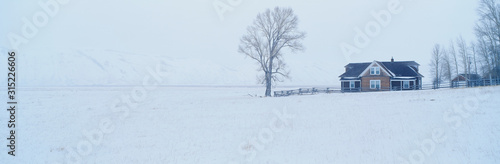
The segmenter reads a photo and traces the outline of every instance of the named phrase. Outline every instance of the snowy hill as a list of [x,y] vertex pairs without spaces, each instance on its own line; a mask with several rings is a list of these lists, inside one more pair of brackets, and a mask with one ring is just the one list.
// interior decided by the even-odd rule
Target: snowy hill
[[[172,59],[165,56],[158,55],[136,54],[116,51],[76,50],[65,50],[67,51],[45,53],[41,54],[36,51],[21,52],[24,54],[20,58],[20,70],[22,77],[25,86],[80,86],[85,85],[98,86],[102,85],[107,86],[112,85],[137,85],[141,84],[143,77],[148,73],[147,68],[153,69],[162,60],[166,63],[166,67],[170,78],[164,85],[173,85],[182,84],[186,85],[193,84],[217,84],[218,81],[230,81],[227,83],[242,82],[236,78],[239,78],[236,71],[216,64],[209,61],[204,61],[193,59]],[[222,74],[234,75],[235,79],[226,79],[218,80],[218,76],[211,73],[213,71]]]
[[[241,64],[228,66],[226,63],[215,62],[204,58],[171,58],[167,55],[139,54],[109,50],[77,50],[71,49],[56,51],[49,51],[45,50],[24,50],[18,54],[20,86],[112,86],[135,85],[141,84],[143,77],[148,73],[147,68],[153,68],[162,60],[166,65],[168,80],[161,85],[218,85],[251,86],[258,85],[256,78],[259,73],[257,71],[253,61],[249,59],[241,61]],[[338,83],[337,75],[331,73],[334,67],[318,62],[307,62],[296,60],[289,61],[292,79],[279,84],[282,85],[332,85]]]

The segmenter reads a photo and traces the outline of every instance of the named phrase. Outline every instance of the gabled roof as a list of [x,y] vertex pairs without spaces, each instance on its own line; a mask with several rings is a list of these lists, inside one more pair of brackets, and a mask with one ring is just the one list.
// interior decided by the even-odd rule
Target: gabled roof
[[387,62],[383,62],[373,61],[375,62],[365,63],[349,63],[349,64],[345,66],[347,71],[338,77],[344,78],[345,77],[358,77],[362,75],[362,73],[368,69],[368,67],[374,63],[376,63],[381,66],[383,70],[387,71],[390,76],[395,77],[423,77],[416,69],[418,69],[419,64],[413,61],[403,61]]
[[340,77],[357,77],[372,63],[349,63],[349,64],[345,66],[346,70],[349,70],[344,73],[345,74],[340,75]]
[[377,61],[374,61],[366,68],[365,69],[362,73],[357,76],[360,77],[361,77],[371,69],[368,68],[374,67],[375,63],[376,64],[381,67],[383,68],[381,69],[379,69],[392,77],[394,76],[392,72],[385,67],[382,63]]
[[423,77],[419,72],[418,74],[418,70],[414,70],[418,68],[419,64],[413,61],[403,61],[401,62],[381,62],[384,66],[385,67],[393,73],[393,76],[398,77]]

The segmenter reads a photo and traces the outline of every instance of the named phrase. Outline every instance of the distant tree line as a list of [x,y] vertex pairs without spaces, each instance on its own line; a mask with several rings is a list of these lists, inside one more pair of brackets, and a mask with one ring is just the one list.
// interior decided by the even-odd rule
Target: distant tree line
[[472,74],[478,74],[487,79],[493,79],[500,78],[500,8],[498,0],[480,0],[480,5],[478,9],[479,19],[476,23],[474,30],[475,30],[476,40],[468,43],[460,36],[454,40],[452,39],[447,47],[439,44],[435,45],[432,51],[432,56],[430,66],[434,85],[438,87],[445,81],[452,82],[453,78],[463,73],[467,77]]

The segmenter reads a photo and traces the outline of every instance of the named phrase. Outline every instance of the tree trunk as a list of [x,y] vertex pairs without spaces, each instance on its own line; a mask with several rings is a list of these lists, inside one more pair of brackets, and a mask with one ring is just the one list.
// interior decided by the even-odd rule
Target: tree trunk
[[273,62],[274,58],[272,56],[269,61],[268,70],[266,73],[266,89],[265,96],[267,97],[271,97],[272,82],[273,78],[272,80],[273,66]]
[[272,79],[272,73],[270,72],[266,72],[266,76],[265,78],[266,84],[266,88],[265,95],[266,97],[270,97],[273,95],[271,95]]

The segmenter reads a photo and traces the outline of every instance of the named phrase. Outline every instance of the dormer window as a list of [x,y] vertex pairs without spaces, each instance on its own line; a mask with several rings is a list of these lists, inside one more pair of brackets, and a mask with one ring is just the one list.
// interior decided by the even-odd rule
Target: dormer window
[[370,75],[380,75],[380,67],[371,67],[370,70]]

